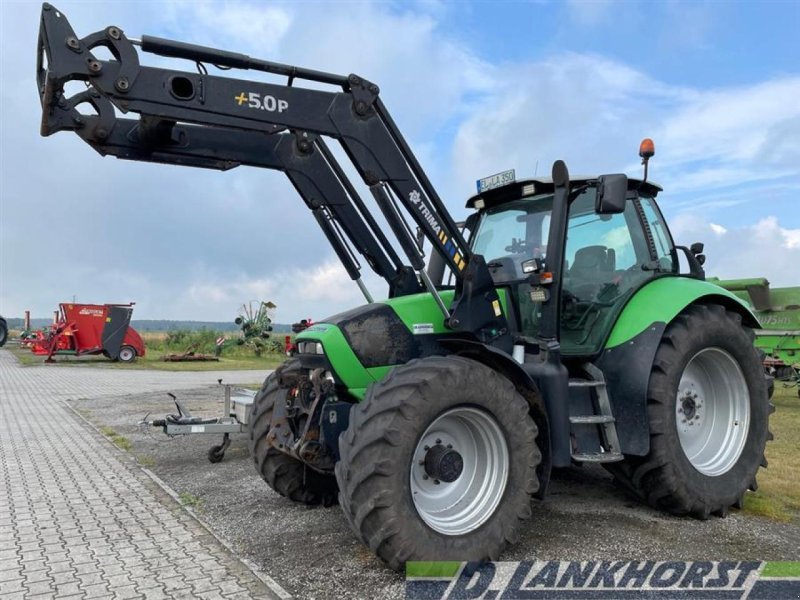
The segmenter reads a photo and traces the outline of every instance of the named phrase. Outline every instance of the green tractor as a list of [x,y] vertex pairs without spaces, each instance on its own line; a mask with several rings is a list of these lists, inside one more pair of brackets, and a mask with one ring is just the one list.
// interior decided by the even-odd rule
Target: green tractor
[[[639,149],[646,169],[641,180],[617,174],[571,179],[563,161],[554,163],[551,178],[517,179],[512,171],[479,180],[477,193],[466,202],[471,215],[460,226],[449,213],[379,96],[379,86],[358,76],[326,73],[151,36],[129,39],[119,27],[109,27],[79,40],[62,13],[43,5],[38,79],[43,109],[42,135],[71,130],[101,154],[126,159],[226,170],[244,165],[285,172],[366,300],[366,304],[316,323],[297,336],[297,354],[267,378],[250,415],[250,448],[258,473],[280,495],[311,506],[338,503],[356,536],[395,570],[412,560],[494,560],[518,537],[538,498],[545,498],[552,468],[598,462],[643,501],[665,512],[704,519],[740,507],[764,460],[770,406],[768,385],[752,335],[759,322],[737,296],[704,280],[702,245],[675,246],[655,199],[662,189],[647,180],[647,161],[655,152],[649,139]],[[369,208],[324,140],[336,140],[372,196],[380,214]],[[140,51],[199,63],[197,72],[142,66]],[[361,275],[364,263],[388,284],[388,299],[375,302]],[[246,69],[288,79],[268,82],[233,78],[227,69]],[[64,85],[73,80],[86,81],[88,89],[68,98]],[[91,52],[97,45],[109,49],[115,60],[102,60]],[[227,70],[209,74],[212,65]]]
[[[658,510],[703,519],[726,515],[730,507],[741,508],[745,491],[756,489],[756,471],[764,465],[770,405],[759,353],[753,346],[754,315],[731,294],[703,280],[701,248],[676,247],[655,201],[658,185],[628,178],[625,192],[612,201],[600,178],[573,180],[518,180],[471,197],[466,206],[475,211],[467,222],[471,252],[485,257],[515,342],[511,353],[452,334],[430,293],[378,302],[323,320],[298,336],[299,355],[270,377],[256,400],[250,447],[260,473],[274,490],[298,502],[328,504],[338,499],[353,530],[363,542],[396,569],[408,560],[497,558],[532,512],[531,499],[545,494],[551,468],[578,463],[602,463],[621,485]],[[679,273],[678,253],[684,253],[692,272]],[[321,440],[304,446],[301,432],[313,431],[309,439]],[[448,307],[454,291],[439,292]],[[325,451],[306,456],[320,442]]]

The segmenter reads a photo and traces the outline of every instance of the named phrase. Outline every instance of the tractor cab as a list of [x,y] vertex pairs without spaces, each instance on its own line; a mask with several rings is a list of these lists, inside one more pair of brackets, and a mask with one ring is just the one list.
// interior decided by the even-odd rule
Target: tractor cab
[[[560,315],[561,351],[565,356],[589,356],[600,351],[618,315],[630,297],[644,284],[660,275],[677,273],[678,264],[673,241],[654,198],[662,188],[655,184],[637,179],[627,179],[626,199],[620,212],[598,212],[597,198],[599,177],[575,177],[570,180],[571,193],[568,200],[567,236],[564,240]],[[472,252],[483,255],[496,286],[508,287],[521,335],[534,339],[540,332],[542,298],[528,279],[525,265],[540,263],[550,270],[555,267],[546,261],[554,197],[554,183],[549,177],[510,182],[470,197],[466,207],[479,210],[470,220]]]

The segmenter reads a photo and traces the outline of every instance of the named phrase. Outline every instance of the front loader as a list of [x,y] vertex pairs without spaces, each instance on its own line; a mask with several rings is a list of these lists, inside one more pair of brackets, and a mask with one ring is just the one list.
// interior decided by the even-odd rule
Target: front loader
[[[368,303],[315,323],[297,336],[297,354],[268,377],[256,398],[250,421],[250,450],[260,476],[279,494],[309,505],[340,504],[354,533],[394,569],[411,560],[496,560],[534,511],[533,498],[544,498],[552,468],[599,462],[640,499],[668,513],[706,518],[740,506],[764,460],[771,406],[752,331],[759,324],[746,306],[731,293],[704,281],[702,246],[676,247],[655,200],[662,188],[647,180],[646,164],[654,150],[648,140],[640,150],[646,170],[642,180],[616,174],[571,179],[564,161],[554,163],[551,178],[517,178],[511,171],[480,180],[462,228],[448,212],[381,99],[376,85],[356,75],[342,76],[252,58],[245,55],[147,36],[135,40],[114,26],[79,39],[61,12],[46,3],[42,10],[38,78],[43,111],[41,134],[71,130],[104,156],[225,170],[245,165],[285,172]],[[375,201],[392,240],[338,163],[326,140],[338,142]],[[196,62],[197,72],[142,66],[141,52]],[[387,284],[388,299],[375,301],[361,278],[362,260]],[[228,69],[267,72],[270,80],[232,78]],[[86,82],[87,90],[67,98],[63,85],[74,80]],[[91,52],[103,45],[115,58],[102,61]],[[426,266],[423,242],[427,242],[432,259]],[[679,256],[690,266],[687,274],[680,271]],[[209,75],[207,64],[227,71]]]

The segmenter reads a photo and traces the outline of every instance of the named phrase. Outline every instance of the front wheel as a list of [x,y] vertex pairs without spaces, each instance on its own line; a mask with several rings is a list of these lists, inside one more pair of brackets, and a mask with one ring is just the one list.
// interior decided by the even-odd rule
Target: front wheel
[[450,560],[477,561],[498,558],[504,548],[517,540],[521,524],[531,516],[531,496],[540,488],[536,470],[542,458],[536,442],[537,428],[529,415],[529,405],[508,379],[480,363],[462,357],[451,356],[417,359],[397,368],[369,389],[365,400],[352,409],[349,427],[339,438],[340,460],[336,465],[340,504],[351,527],[361,541],[397,571],[409,560]]
[[760,466],[766,466],[764,451],[767,440],[771,438],[768,429],[769,414],[773,409],[768,397],[768,387],[758,351],[754,348],[752,331],[742,325],[740,316],[717,305],[697,305],[690,307],[675,319],[666,330],[656,354],[648,388],[648,414],[650,430],[650,453],[645,457],[627,457],[625,461],[607,467],[619,481],[652,506],[670,513],[706,518],[712,513],[723,517],[731,506],[742,507],[744,492],[757,489],[756,474]]
[[283,496],[299,503],[328,506],[335,504],[337,491],[336,481],[332,474],[325,474],[317,472],[296,459],[274,448],[269,441],[273,409],[276,403],[287,401],[303,373],[297,360],[290,360],[281,365],[277,370],[268,376],[260,392],[255,396],[249,419],[250,437],[249,449],[258,472],[271,488]]

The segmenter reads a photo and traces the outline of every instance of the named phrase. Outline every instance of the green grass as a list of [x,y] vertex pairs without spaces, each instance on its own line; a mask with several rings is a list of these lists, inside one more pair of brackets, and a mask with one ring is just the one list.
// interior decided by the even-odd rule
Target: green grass
[[156,462],[154,458],[150,456],[139,456],[137,459],[139,463],[142,467],[151,468],[155,466]]
[[202,498],[196,496],[190,493],[186,492],[181,492],[179,496],[180,503],[184,506],[190,507],[198,509],[202,509],[203,503]]
[[[166,346],[162,343],[151,343],[145,336],[146,355],[129,364],[110,361],[102,356],[85,356],[55,355],[53,366],[87,366],[133,370],[150,369],[164,371],[201,371],[224,370],[259,370],[274,369],[286,359],[283,353],[266,353],[259,357],[240,347],[226,349],[219,361],[197,362],[163,362],[162,356],[169,353],[185,351],[186,347],[179,350]],[[13,345],[6,348],[12,352],[23,366],[43,365],[45,357],[35,355],[28,349]],[[213,350],[207,352],[198,350],[198,352],[213,354]]]
[[286,357],[282,354],[269,354],[258,357],[253,356],[245,357],[222,357],[219,361],[197,362],[165,362],[161,360],[163,353],[149,351],[145,357],[137,359],[135,363],[129,364],[111,363],[107,360],[98,362],[103,362],[115,368],[128,369],[151,369],[163,371],[202,371],[225,370],[259,370],[274,369],[284,361]]
[[116,432],[113,428],[107,426],[103,426],[99,429],[111,442],[124,451],[129,452],[133,446],[130,440]]
[[767,444],[766,456],[769,464],[767,469],[760,469],[758,476],[759,491],[745,495],[745,512],[759,515],[782,522],[800,521],[800,464],[797,459],[800,446],[800,399],[797,394],[797,388],[785,388],[781,383],[777,383],[773,401],[777,410],[770,418],[770,427],[775,439]]

